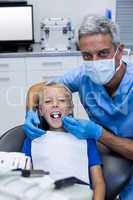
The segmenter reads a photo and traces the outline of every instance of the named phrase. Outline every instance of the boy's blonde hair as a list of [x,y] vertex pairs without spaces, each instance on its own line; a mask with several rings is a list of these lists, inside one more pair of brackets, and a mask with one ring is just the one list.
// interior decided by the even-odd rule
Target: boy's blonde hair
[[72,96],[72,92],[68,89],[70,88],[67,88],[64,84],[53,82],[51,83],[45,83],[43,88],[42,89],[39,93],[39,105],[41,105],[43,103],[44,99],[44,89],[47,87],[58,88],[62,88],[66,90],[66,94],[67,94],[69,101],[70,99],[70,104],[73,105]]

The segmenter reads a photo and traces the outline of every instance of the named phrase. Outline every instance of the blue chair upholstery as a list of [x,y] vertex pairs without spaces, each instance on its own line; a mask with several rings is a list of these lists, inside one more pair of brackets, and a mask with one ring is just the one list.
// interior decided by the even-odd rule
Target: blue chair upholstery
[[0,137],[0,151],[11,152],[21,152],[21,151],[25,137],[25,135],[22,129],[22,125],[18,125],[20,126],[17,126],[9,130]]

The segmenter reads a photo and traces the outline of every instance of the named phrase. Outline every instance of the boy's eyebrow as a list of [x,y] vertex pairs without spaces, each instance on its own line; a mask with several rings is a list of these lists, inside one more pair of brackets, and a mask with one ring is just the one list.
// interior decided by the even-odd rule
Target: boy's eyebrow
[[[64,98],[65,99],[71,97],[68,95],[64,96],[60,96],[56,97],[57,99],[60,98]],[[56,98],[54,97],[48,97],[44,98],[44,100]]]

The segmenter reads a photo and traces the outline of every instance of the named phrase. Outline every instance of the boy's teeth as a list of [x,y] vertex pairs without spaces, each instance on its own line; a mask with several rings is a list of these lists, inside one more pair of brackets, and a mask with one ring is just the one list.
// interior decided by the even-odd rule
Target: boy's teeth
[[61,118],[61,113],[57,111],[56,112],[52,112],[50,115],[51,117],[56,119],[57,118]]

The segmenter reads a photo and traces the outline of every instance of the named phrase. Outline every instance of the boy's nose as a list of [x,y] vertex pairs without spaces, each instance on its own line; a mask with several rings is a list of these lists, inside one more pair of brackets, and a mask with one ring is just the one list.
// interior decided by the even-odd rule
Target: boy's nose
[[56,107],[58,106],[58,102],[57,99],[54,99],[53,102],[53,106]]

